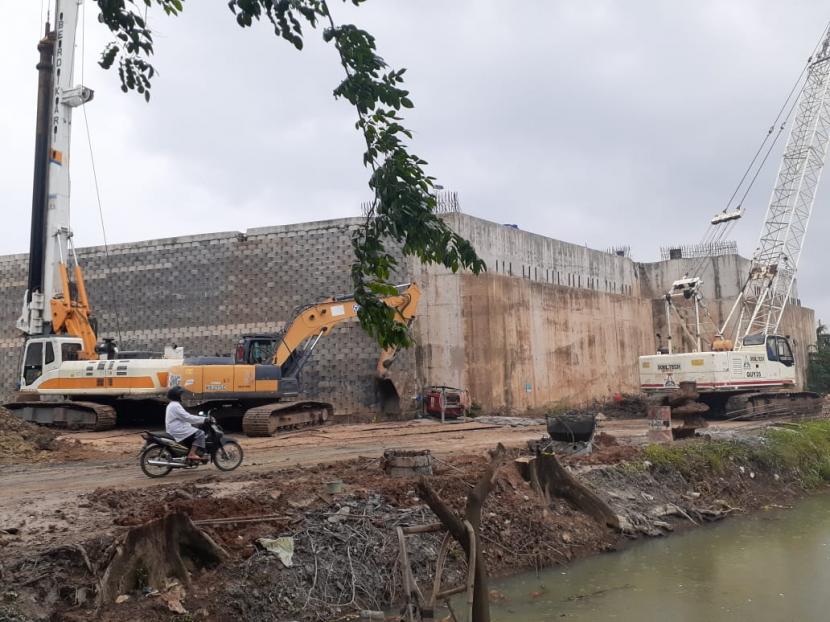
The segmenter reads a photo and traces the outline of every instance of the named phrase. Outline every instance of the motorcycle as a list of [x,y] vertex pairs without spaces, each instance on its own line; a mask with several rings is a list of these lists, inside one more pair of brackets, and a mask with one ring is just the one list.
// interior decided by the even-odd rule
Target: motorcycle
[[[144,431],[141,436],[146,440],[139,457],[140,466],[145,475],[152,478],[164,477],[174,469],[192,469],[206,463],[202,461],[191,461],[186,458],[190,448],[179,443],[170,435],[165,432]],[[243,460],[243,452],[241,446],[234,440],[225,437],[223,429],[209,412],[202,427],[206,435],[205,456],[221,471],[231,471],[240,466]]]

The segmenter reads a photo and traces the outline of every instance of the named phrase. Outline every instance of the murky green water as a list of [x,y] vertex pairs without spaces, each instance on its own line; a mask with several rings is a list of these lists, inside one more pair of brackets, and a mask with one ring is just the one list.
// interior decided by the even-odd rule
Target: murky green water
[[801,501],[794,509],[763,512],[750,517],[740,517],[680,535],[636,544],[621,552],[594,557],[566,568],[546,571],[540,577],[530,574],[494,582],[492,587],[506,594],[506,601],[493,605],[493,622],[521,622],[554,620],[603,621],[750,621],[754,622],[809,621],[830,621],[830,494]]

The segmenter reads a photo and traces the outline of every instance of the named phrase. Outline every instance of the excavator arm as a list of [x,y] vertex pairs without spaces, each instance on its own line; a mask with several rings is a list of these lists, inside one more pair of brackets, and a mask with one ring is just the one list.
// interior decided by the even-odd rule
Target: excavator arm
[[[331,299],[303,308],[286,328],[278,345],[272,363],[281,367],[297,352],[306,340],[313,339],[312,348],[318,339],[328,333],[332,328],[345,321],[356,317],[360,307],[350,295]],[[409,325],[414,318],[421,292],[416,283],[399,286],[399,294],[382,298],[384,303],[396,310],[396,321]],[[384,361],[390,361],[396,353],[391,349],[384,352],[378,367],[380,371]]]

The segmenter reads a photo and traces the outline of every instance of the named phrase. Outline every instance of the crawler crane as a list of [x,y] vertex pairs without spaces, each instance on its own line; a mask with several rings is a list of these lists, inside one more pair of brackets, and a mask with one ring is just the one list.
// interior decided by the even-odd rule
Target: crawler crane
[[[673,353],[671,343],[662,354],[639,357],[640,386],[645,393],[671,395],[684,382],[715,415],[739,418],[794,411],[805,413],[817,410],[819,403],[815,394],[796,390],[796,361],[789,338],[779,333],[786,308],[792,294],[797,270],[830,140],[830,32],[826,31],[815,55],[811,58],[796,106],[787,144],[764,221],[758,245],[752,257],[749,272],[733,307],[707,350],[701,344],[699,323],[690,341],[697,344],[694,352]],[[699,279],[689,278],[676,282],[667,297],[667,319],[673,296],[682,295],[697,302]],[[731,220],[736,215],[724,213],[720,220]]]

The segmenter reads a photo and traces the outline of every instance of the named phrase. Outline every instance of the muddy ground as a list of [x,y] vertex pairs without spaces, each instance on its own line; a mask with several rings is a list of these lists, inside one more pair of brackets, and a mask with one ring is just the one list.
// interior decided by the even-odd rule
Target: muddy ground
[[[0,474],[0,621],[11,620],[310,620],[348,619],[361,609],[393,609],[402,598],[395,526],[432,523],[436,518],[417,496],[415,479],[390,479],[381,469],[379,457],[387,447],[431,448],[437,459],[429,484],[457,510],[488,462],[487,451],[500,441],[511,449],[511,458],[526,452],[527,440],[540,438],[544,426],[497,426],[466,422],[444,425],[428,421],[390,424],[342,425],[269,439],[241,439],[247,458],[241,470],[227,474],[208,468],[174,474],[160,484],[141,475],[134,461],[140,442],[135,431],[72,434],[26,456],[35,463],[4,467]],[[801,491],[797,478],[728,461],[722,470],[694,474],[648,461],[644,452],[646,424],[641,420],[606,420],[593,455],[563,460],[577,477],[604,499],[621,519],[620,533],[598,524],[562,499],[544,502],[508,461],[499,471],[483,510],[482,534],[488,566],[495,575],[559,564],[618,547],[633,538],[659,535],[787,499]],[[116,599],[96,603],[97,590],[123,536],[132,528],[174,513],[183,513],[228,554],[218,566],[184,554],[188,577],[152,586],[141,572],[135,572]],[[440,540],[437,535],[410,537],[410,561],[423,588],[431,581]],[[294,552],[290,568],[258,542],[261,538],[292,537]],[[444,576],[445,585],[457,585],[466,573],[462,554],[453,548]],[[757,423],[714,426],[713,436],[752,435]],[[343,481],[343,492],[329,494],[326,482]],[[87,451],[87,459],[70,461]]]

